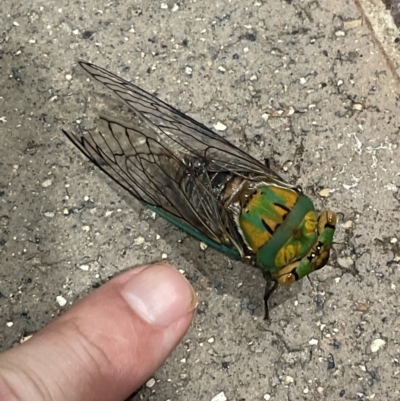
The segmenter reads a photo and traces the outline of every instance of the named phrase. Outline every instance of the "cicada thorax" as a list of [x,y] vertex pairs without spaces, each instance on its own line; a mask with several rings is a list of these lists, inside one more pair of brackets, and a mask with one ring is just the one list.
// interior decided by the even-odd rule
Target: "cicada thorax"
[[328,259],[333,237],[336,221],[336,215],[332,212],[324,212],[318,215],[311,200],[295,187],[259,182],[255,182],[242,178],[236,177],[225,186],[224,200],[234,215],[237,227],[255,264],[263,270],[269,272],[281,284],[289,284],[324,266]]

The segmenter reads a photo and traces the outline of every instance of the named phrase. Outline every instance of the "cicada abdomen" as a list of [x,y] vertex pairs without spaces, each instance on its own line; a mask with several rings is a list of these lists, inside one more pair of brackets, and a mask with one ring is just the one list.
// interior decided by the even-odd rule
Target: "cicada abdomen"
[[268,297],[278,284],[288,285],[327,264],[332,244],[336,221],[336,214],[330,210],[317,214],[310,199],[297,188],[288,184],[267,166],[255,159],[203,125],[129,82],[93,64],[80,62],[81,67],[93,78],[109,88],[136,116],[128,122],[101,116],[97,128],[80,136],[63,131],[79,149],[104,172],[136,198],[170,222],[202,241],[235,259],[241,259],[260,268],[266,276],[272,277],[275,285],[267,289],[264,297],[267,317],[268,313]]

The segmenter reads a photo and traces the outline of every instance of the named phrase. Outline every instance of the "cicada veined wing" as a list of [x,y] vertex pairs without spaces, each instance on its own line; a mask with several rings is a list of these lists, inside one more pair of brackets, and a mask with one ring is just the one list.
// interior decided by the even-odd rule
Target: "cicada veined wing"
[[67,136],[86,156],[115,181],[135,197],[181,228],[188,230],[196,237],[237,259],[243,258],[247,253],[231,212],[221,196],[221,189],[218,180],[237,177],[259,181],[276,182],[280,185],[288,185],[273,171],[200,123],[131,83],[94,64],[78,62],[89,75],[115,93],[135,114],[136,118],[129,121],[122,121],[106,116],[100,116],[96,129],[80,136],[64,131]]

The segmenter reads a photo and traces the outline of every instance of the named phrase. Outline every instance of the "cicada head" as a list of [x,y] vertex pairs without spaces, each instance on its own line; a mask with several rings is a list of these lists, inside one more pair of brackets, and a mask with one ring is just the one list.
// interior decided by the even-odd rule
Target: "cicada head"
[[271,275],[282,285],[289,285],[311,273],[321,268],[327,264],[332,246],[334,233],[336,224],[336,214],[332,211],[324,211],[319,216],[317,222],[317,240],[306,255],[299,260],[291,263],[283,267]]

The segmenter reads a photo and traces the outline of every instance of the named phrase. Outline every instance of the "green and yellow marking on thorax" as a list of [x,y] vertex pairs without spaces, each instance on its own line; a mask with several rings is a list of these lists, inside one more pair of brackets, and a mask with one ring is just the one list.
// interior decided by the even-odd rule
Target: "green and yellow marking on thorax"
[[295,191],[285,189],[273,186],[265,186],[258,189],[251,197],[247,203],[243,208],[239,220],[239,224],[244,236],[246,242],[251,249],[255,251],[259,249],[272,238],[278,226],[282,224],[286,216],[296,203],[298,195]]
[[245,241],[255,254],[257,265],[265,271],[269,271],[276,280],[283,284],[289,284],[298,279],[321,267],[326,263],[332,243],[334,229],[336,222],[336,215],[332,212],[325,212],[318,216],[310,199],[304,195],[292,189],[266,185],[257,189],[242,206],[242,211],[239,217],[239,225]]

